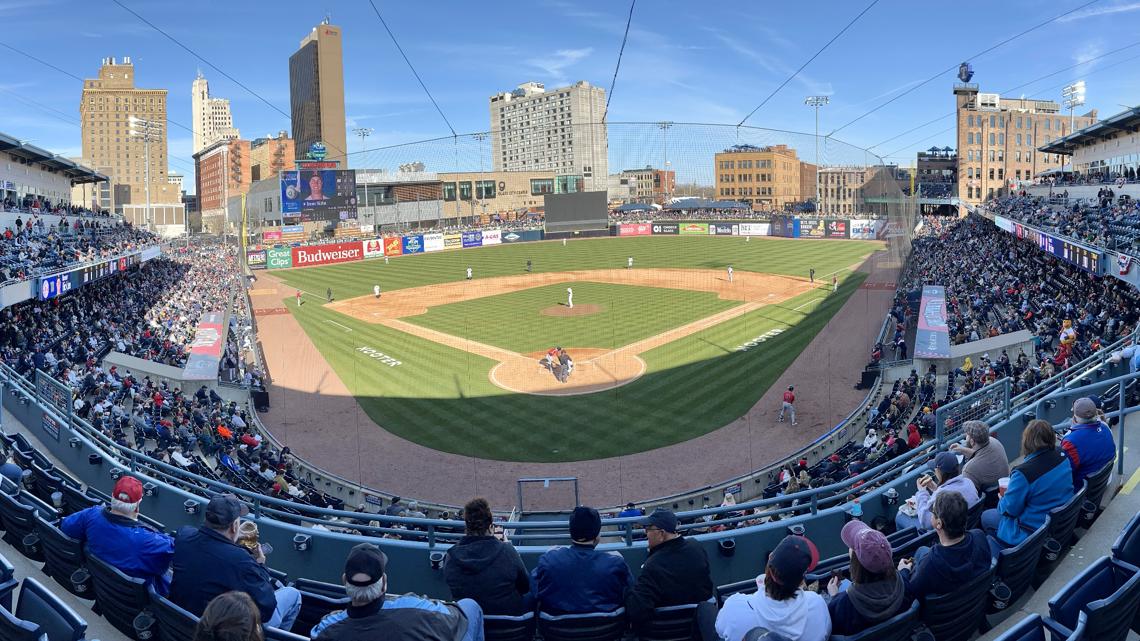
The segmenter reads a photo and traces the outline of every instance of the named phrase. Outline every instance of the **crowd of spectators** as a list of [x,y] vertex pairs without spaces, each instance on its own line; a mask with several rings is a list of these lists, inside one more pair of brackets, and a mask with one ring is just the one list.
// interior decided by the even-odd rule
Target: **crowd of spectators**
[[114,214],[109,210],[94,210],[78,205],[67,203],[54,203],[49,199],[37,199],[28,197],[19,201],[8,199],[0,200],[0,206],[4,212],[17,212],[31,214],[45,214],[61,216],[94,217],[110,217]]
[[12,227],[6,227],[0,237],[0,283],[24,279],[135,250],[155,244],[156,238],[150,233],[135,229],[128,224],[76,219],[69,223],[63,217],[57,225],[47,225],[42,218],[33,215],[25,219],[17,217]]
[[1128,198],[1117,198],[1111,187],[1099,190],[1096,199],[1082,200],[1065,206],[1049,204],[1043,197],[1013,196],[998,200],[987,206],[989,212],[1029,224],[1051,233],[1069,237],[1100,248],[1117,249],[1135,255],[1140,248],[1136,241],[1140,238],[1140,201]]

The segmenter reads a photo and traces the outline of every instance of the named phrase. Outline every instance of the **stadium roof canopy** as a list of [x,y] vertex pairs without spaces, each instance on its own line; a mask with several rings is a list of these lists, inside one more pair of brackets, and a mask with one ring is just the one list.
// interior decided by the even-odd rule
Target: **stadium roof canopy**
[[1054,140],[1038,148],[1040,152],[1071,155],[1075,149],[1102,141],[1104,137],[1119,132],[1136,132],[1140,125],[1140,107],[1134,107],[1125,111],[1076,131],[1068,135]]
[[60,172],[67,177],[74,183],[92,183],[108,181],[108,177],[64,157],[52,153],[39,147],[24,142],[19,139],[0,132],[0,151],[25,160],[30,163],[38,163]]
[[616,211],[620,212],[643,211],[653,210],[655,208],[648,204],[638,203],[628,203],[617,207]]
[[668,210],[716,209],[751,209],[750,204],[733,201],[719,201],[701,198],[688,198],[686,199],[676,199],[664,208]]

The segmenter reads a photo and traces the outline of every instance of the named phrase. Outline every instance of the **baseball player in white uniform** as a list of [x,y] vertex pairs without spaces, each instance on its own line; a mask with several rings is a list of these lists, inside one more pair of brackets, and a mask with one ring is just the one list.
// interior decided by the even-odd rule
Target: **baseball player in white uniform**
[[472,269],[469,265],[466,269],[466,279],[470,281],[473,277],[473,273]]
[[567,306],[572,309],[573,307],[573,290],[570,286],[567,289]]
[[373,289],[375,298],[379,299],[381,295],[381,288],[379,284],[375,284]]
[[732,266],[728,264],[727,269],[727,278],[728,282],[732,283],[733,279],[734,271]]
[[632,269],[634,261],[633,257],[631,256],[630,255],[627,259],[627,269]]

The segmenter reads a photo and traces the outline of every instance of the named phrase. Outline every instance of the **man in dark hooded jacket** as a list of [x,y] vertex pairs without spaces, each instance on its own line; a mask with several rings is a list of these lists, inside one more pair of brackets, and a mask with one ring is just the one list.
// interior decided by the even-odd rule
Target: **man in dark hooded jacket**
[[993,561],[986,535],[979,530],[966,530],[968,506],[961,494],[954,491],[940,492],[934,501],[932,512],[933,528],[938,537],[938,543],[930,549],[920,548],[915,555],[915,563],[905,559],[899,561],[898,570],[906,584],[909,597],[919,599],[931,595],[945,594],[975,578],[990,567]]
[[478,603],[486,615],[519,615],[531,609],[529,575],[519,555],[512,545],[498,540],[493,535],[493,523],[491,510],[485,498],[475,498],[464,506],[465,536],[447,551],[443,564],[444,577],[454,600],[469,598]]

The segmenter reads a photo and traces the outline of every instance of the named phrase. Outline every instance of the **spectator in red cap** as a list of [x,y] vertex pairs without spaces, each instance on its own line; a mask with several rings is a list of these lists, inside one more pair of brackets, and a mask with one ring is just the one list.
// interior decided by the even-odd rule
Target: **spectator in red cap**
[[833,577],[827,585],[827,590],[831,598],[828,605],[832,626],[832,635],[854,635],[894,616],[908,607],[911,601],[906,598],[906,587],[894,566],[891,547],[885,535],[859,520],[852,520],[841,529],[841,540],[848,546],[850,554],[850,581],[840,581],[838,577]]
[[143,484],[136,478],[124,475],[118,479],[113,489],[110,506],[94,506],[64,518],[59,526],[62,532],[86,545],[89,552],[132,577],[141,578],[152,584],[159,594],[166,595],[169,588],[168,572],[173,555],[173,539],[138,521],[139,509],[143,494]]
[[786,536],[771,554],[764,574],[756,579],[759,590],[752,594],[737,593],[728,598],[717,616],[715,627],[721,641],[741,641],[750,630],[759,627],[797,641],[827,641],[831,630],[831,621],[827,605],[818,593],[802,589],[805,573],[816,566],[820,557],[812,541],[800,536]]

